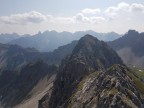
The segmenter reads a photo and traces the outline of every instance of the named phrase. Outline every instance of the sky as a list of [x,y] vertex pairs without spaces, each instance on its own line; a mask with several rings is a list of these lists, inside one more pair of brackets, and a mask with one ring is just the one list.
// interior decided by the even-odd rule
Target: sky
[[122,34],[126,32],[130,29],[134,29],[140,32],[144,32],[144,0],[0,0],[0,33],[12,33],[14,32],[20,34],[35,34],[40,31],[42,32],[46,30],[55,30],[59,32],[66,31],[72,32],[79,31],[92,30],[98,32],[111,32],[113,31]]

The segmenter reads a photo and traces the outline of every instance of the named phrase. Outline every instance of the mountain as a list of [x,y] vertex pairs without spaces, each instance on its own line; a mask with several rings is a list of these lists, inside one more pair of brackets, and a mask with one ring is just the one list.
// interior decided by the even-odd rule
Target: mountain
[[53,65],[51,64],[55,64],[59,65],[60,64],[62,59],[64,59],[67,55],[71,54],[71,53],[77,42],[78,41],[74,41],[69,44],[62,46],[59,47],[52,52],[40,52],[36,50],[33,48],[23,48],[17,45],[0,44],[0,70],[18,70],[23,66],[30,62],[34,62],[39,61],[41,60],[46,62],[47,63]]
[[[72,43],[62,46],[52,52],[39,52],[36,50],[32,48],[23,48],[19,46],[16,45],[0,44],[0,97],[0,106],[1,108],[5,108],[14,106],[14,108],[25,107],[23,108],[31,107],[38,107],[38,100],[40,100],[48,91],[51,92],[51,88],[53,84],[58,66],[61,62],[61,60],[71,53],[73,49],[77,43],[77,41],[73,41]],[[52,65],[55,64],[57,65]]]
[[73,41],[72,43],[59,47],[55,50],[51,52],[40,52],[32,48],[23,48],[16,45],[0,44],[0,58],[1,62],[0,85],[0,107],[3,108],[52,108],[61,107],[65,108],[74,107],[72,108],[87,107],[106,108],[115,107],[119,108],[123,107],[125,108],[129,107],[136,108],[134,107],[143,108],[144,85],[143,78],[139,76],[143,74],[137,71],[136,73],[134,69],[130,69],[125,66],[120,58],[114,50],[108,46],[105,42],[101,41],[94,37],[90,35],[86,35],[78,41]]
[[29,47],[34,48],[42,52],[43,52],[54,51],[52,50],[59,48],[57,47],[65,45],[73,41],[74,40],[78,40],[83,36],[86,34],[90,34],[96,37],[101,40],[110,41],[118,38],[119,36],[120,38],[120,35],[116,33],[112,32],[108,33],[99,33],[92,31],[88,30],[90,31],[81,31],[73,33],[67,32],[61,32],[59,33],[55,31],[46,31],[42,33],[40,31],[38,34],[30,36],[29,35],[27,36],[23,36],[14,40],[7,42],[10,44],[15,44],[21,46],[25,48]]
[[45,58],[49,64],[60,64],[61,62],[64,58],[72,53],[72,51],[76,45],[77,43],[77,41],[74,41],[70,43],[59,47],[53,51],[48,53],[47,54]]
[[[89,75],[94,73],[95,72],[100,71],[98,72],[104,71],[112,65],[115,64],[123,64],[121,60],[115,52],[115,51],[110,48],[105,42],[101,41],[100,41],[96,38],[90,35],[85,35],[85,36],[81,38],[78,42],[76,46],[73,50],[71,55],[64,60],[57,75],[52,94],[47,96],[43,98],[39,102],[39,108],[50,108],[63,107],[65,108],[69,106],[69,100],[71,100],[74,95],[76,91],[77,86],[81,84],[82,79],[85,78],[89,77]],[[90,83],[92,79],[89,79]],[[48,107],[43,107],[46,106]]]
[[102,33],[98,33],[91,30],[87,30],[89,31],[79,31],[74,33],[75,36],[78,37],[79,37],[79,39],[84,36],[84,35],[89,34],[95,37],[100,40],[107,41],[111,41],[116,39],[122,36],[114,32]]
[[3,43],[4,44],[16,39],[18,39],[20,36],[18,34],[14,33],[12,34],[0,34],[0,43]]
[[[36,92],[31,92],[33,88],[37,86],[37,85],[42,79],[46,78],[47,80],[48,81],[51,77],[52,75],[56,73],[58,67],[54,65],[48,65],[45,63],[41,61],[37,61],[39,62],[31,63],[30,63],[25,66],[19,71],[3,71],[0,76],[0,103],[1,107],[6,108],[11,108],[15,105],[19,104],[23,100],[30,98]],[[47,87],[50,82],[46,82],[45,80],[45,83],[47,83]],[[41,89],[42,88],[37,89],[40,91]]]
[[144,49],[144,33],[138,33],[137,31],[133,30],[129,30],[125,35],[120,38],[117,39],[108,43],[112,48],[116,50],[119,55],[123,60],[126,64],[130,65],[134,65],[141,68],[144,68],[144,51],[141,49]]
[[2,70],[4,69],[9,70],[13,70],[21,68],[21,67],[29,62],[36,61],[38,60],[40,55],[41,55],[37,50],[30,48],[25,48],[25,49],[20,47],[20,46],[15,45],[1,44],[0,45],[0,69]]
[[[14,106],[14,108],[18,108],[23,107],[25,108],[30,107],[38,107],[38,100],[40,100],[48,91],[51,92],[51,88],[53,84],[53,82],[55,78],[57,67],[61,62],[61,60],[71,53],[73,49],[77,43],[77,41],[73,41],[72,43],[62,46],[52,52],[39,52],[36,50],[32,48],[23,48],[17,45],[0,44],[0,97],[0,107],[2,108],[6,108]],[[52,65],[55,64],[57,65]]]

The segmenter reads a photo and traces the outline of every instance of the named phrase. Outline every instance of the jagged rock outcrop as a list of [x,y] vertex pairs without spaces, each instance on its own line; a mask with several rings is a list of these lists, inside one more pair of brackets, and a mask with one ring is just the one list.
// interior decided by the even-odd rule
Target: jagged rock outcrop
[[[90,35],[86,35],[80,39],[78,43],[72,52],[72,53],[62,64],[60,68],[60,72],[58,73],[57,78],[54,84],[54,88],[52,94],[50,98],[45,100],[49,100],[48,104],[47,102],[47,107],[52,108],[63,107],[67,107],[69,98],[72,96],[76,89],[76,87],[82,79],[83,78],[85,77],[96,70],[104,70],[114,64],[123,64],[121,60],[115,52],[115,51],[110,48],[107,44],[102,41],[100,41],[94,37]],[[41,105],[46,102],[45,101],[41,101],[40,106],[39,108],[46,108]]]
[[68,100],[68,105],[65,107],[70,108],[144,108],[143,103],[141,98],[140,93],[137,88],[134,81],[133,80],[128,74],[130,72],[129,69],[124,66],[116,65],[115,65],[106,71],[102,72],[94,72],[89,75],[81,80],[78,85],[76,90]]

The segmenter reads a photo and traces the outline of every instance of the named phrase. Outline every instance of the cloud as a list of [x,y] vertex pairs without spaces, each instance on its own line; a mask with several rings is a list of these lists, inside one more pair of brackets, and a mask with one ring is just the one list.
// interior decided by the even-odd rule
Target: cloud
[[97,8],[98,9],[91,9],[87,8],[85,9],[84,10],[83,8],[82,13],[87,14],[97,14],[101,12],[101,10]]
[[105,18],[98,16],[85,16],[81,13],[78,13],[75,17],[76,22],[85,23],[89,23],[94,24],[103,23],[101,22],[105,21]]
[[95,23],[96,24],[101,23],[106,20],[104,19],[106,18],[100,17],[90,17],[90,18],[91,23]]
[[57,23],[58,22],[59,23],[63,23],[67,24],[71,23],[75,23],[75,21],[73,17],[57,17],[53,19],[55,23],[56,22]]
[[113,16],[117,15],[117,13],[118,9],[115,7],[110,7],[106,9],[104,13],[109,16],[113,17]]
[[51,15],[44,15],[40,13],[35,11],[31,11],[31,12],[21,14],[17,14],[8,16],[4,16],[0,17],[0,22],[4,23],[5,24],[21,24],[36,23],[40,23],[44,21],[50,20],[52,17]]
[[123,12],[124,14],[124,12],[130,14],[128,13],[135,14],[135,12],[144,12],[144,5],[143,4],[139,4],[135,3],[130,4],[123,2],[121,4],[120,2],[117,6],[109,7],[105,10],[105,13],[108,15],[114,16],[119,14]]
[[144,12],[144,6],[143,4],[139,4],[135,3],[130,4],[123,2],[122,2],[114,6],[108,7],[104,10],[100,10],[99,8],[92,9],[90,8],[86,8],[79,11],[81,13],[76,13],[75,15],[66,17],[60,16],[55,16],[55,17],[51,15],[45,15],[39,12],[35,11],[28,12],[26,13],[16,14],[8,16],[0,16],[0,22],[1,24],[18,25],[36,24],[39,24],[44,22],[57,23],[62,23],[66,24],[75,23],[84,23],[97,24],[101,23],[105,21],[110,21],[117,18],[123,17],[127,17],[127,19],[129,19],[128,15],[133,15],[138,12]]
[[144,12],[144,5],[135,3],[134,3],[130,6],[130,10],[133,11],[137,11]]
[[114,7],[117,8],[118,11],[121,11],[119,10],[124,11],[128,11],[130,7],[130,5],[124,2],[120,3],[116,6],[118,7]]
[[112,18],[118,15],[122,12],[128,12],[130,9],[130,5],[124,2],[120,3],[116,6],[109,7],[103,12],[110,17],[111,18]]
[[74,18],[77,20],[75,21],[83,21],[84,15],[82,13],[78,13]]

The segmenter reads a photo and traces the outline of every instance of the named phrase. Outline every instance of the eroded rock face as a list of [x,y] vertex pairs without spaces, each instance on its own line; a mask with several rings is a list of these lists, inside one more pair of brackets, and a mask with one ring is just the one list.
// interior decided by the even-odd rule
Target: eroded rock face
[[128,70],[129,71],[125,66],[115,65],[113,66],[105,72],[96,72],[92,73],[81,81],[78,85],[77,88],[76,92],[69,98],[69,103],[67,107],[74,108],[83,108],[81,107],[88,108],[143,108],[143,103],[137,88],[136,87],[132,78],[127,75]]
[[[116,65],[112,67],[109,70],[103,74],[101,74],[98,78],[98,82],[97,89],[99,89],[98,99],[98,106],[96,107],[101,107],[103,108],[110,107],[114,108],[119,107],[123,107],[127,108],[132,107],[134,108],[143,106],[142,105],[142,101],[140,97],[139,91],[137,90],[136,86],[133,81],[127,74],[127,68],[123,66]],[[102,81],[100,80],[101,78],[102,80]]]

